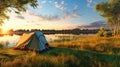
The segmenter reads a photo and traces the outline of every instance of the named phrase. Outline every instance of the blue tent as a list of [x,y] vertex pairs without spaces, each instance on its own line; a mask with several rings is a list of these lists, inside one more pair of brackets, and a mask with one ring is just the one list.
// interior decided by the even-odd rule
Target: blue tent
[[19,41],[17,43],[15,47],[15,48],[19,49],[23,49],[32,50],[42,51],[46,49],[46,45],[48,48],[48,43],[43,33],[39,31],[35,31],[37,32],[28,33],[24,33],[21,37]]

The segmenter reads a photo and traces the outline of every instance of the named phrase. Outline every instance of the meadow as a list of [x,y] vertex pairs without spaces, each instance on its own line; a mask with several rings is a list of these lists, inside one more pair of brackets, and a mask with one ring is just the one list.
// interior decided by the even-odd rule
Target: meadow
[[86,35],[82,36],[81,35],[77,36],[73,36],[71,40],[68,36],[67,38],[65,37],[60,37],[59,39],[55,40],[52,42],[50,42],[51,46],[56,47],[63,47],[75,49],[79,50],[83,50],[88,51],[100,53],[111,54],[120,54],[120,36],[118,35],[119,36],[105,37],[99,37],[95,35],[88,35],[84,36]]
[[13,50],[12,48],[6,48],[2,46],[0,49],[0,67],[34,67],[108,67],[120,67],[120,36],[108,37],[104,37],[88,36],[89,35],[83,36],[79,35],[77,36],[71,36],[73,37],[65,36],[60,36],[59,39],[57,39],[49,43],[52,48],[49,50],[39,54],[34,52],[30,52],[17,50]]

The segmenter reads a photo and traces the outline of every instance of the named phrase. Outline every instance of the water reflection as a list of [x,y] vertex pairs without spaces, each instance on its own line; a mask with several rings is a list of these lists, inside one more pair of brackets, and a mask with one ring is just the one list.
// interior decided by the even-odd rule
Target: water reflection
[[[18,35],[15,35],[11,36],[8,35],[0,37],[0,42],[5,43],[7,42],[8,43],[8,47],[12,47],[16,45],[16,44],[20,38],[22,36]],[[48,42],[50,41],[54,41],[53,40],[58,38],[57,35],[45,35],[46,38]]]
[[[15,46],[19,39],[20,39],[21,35],[14,35],[12,36],[7,35],[0,37],[0,42],[5,42],[3,43],[7,42],[9,44],[6,46],[11,47]],[[45,35],[46,38],[48,42],[51,42],[57,39],[63,39],[64,37],[70,39],[75,36],[79,37],[78,36],[80,35],[67,34],[50,34],[48,35],[49,34]],[[79,36],[83,36],[85,35],[81,35]],[[75,38],[74,37],[74,39],[75,39]]]
[[19,40],[20,36],[16,35],[11,36],[8,35],[0,37],[0,42],[6,43],[7,41],[9,43],[8,46],[11,47],[15,45],[18,40]]

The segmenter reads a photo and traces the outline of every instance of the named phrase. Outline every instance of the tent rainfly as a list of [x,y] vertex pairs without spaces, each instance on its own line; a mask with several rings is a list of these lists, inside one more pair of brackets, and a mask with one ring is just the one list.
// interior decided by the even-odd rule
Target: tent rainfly
[[22,35],[20,39],[17,43],[14,49],[20,49],[25,50],[29,50],[42,51],[48,48],[49,46],[47,41],[43,33],[39,31],[35,31],[37,32],[28,33],[30,34],[25,33]]

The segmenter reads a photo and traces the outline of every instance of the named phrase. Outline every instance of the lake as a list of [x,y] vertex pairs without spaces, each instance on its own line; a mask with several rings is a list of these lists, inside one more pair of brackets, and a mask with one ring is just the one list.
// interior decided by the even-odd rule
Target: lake
[[[1,37],[0,38],[0,42],[4,43],[8,43],[6,44],[8,47],[12,47],[15,46],[18,41],[19,40],[21,36],[17,35],[9,36],[10,35],[6,35]],[[45,35],[46,38],[48,42],[53,41],[54,41],[54,40],[59,38],[59,36],[69,36],[69,37],[73,36],[77,36],[79,35],[67,34],[48,34],[50,35]]]

